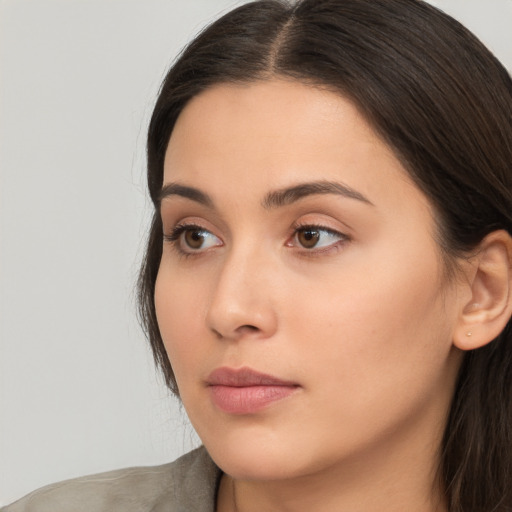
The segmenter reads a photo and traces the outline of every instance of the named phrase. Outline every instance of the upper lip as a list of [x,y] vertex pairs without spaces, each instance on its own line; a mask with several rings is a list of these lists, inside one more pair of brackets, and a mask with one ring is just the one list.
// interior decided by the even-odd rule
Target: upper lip
[[280,379],[271,375],[262,373],[247,367],[237,369],[225,367],[221,367],[210,373],[206,380],[207,384],[211,386],[247,387],[254,386],[298,386],[297,383]]

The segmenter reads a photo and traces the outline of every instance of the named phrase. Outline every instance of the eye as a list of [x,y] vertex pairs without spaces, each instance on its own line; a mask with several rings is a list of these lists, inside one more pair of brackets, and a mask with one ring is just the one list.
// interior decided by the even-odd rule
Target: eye
[[163,236],[165,240],[174,244],[174,245],[179,252],[187,254],[204,251],[212,247],[218,246],[222,246],[222,241],[208,230],[196,225],[178,225],[173,228],[171,234]]
[[343,241],[348,240],[348,236],[332,229],[320,226],[309,225],[297,227],[291,241],[286,245],[293,246],[298,246],[308,250],[327,248],[335,245]]

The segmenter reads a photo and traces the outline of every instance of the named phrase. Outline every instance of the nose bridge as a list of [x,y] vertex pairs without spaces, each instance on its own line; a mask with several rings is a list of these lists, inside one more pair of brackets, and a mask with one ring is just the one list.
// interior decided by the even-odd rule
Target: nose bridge
[[272,295],[272,282],[273,264],[272,260],[262,246],[249,242],[233,245],[227,254],[219,274],[211,296],[207,318],[209,328],[224,338],[238,338],[250,332],[252,336],[269,337],[274,333],[277,327],[277,319],[274,302]]

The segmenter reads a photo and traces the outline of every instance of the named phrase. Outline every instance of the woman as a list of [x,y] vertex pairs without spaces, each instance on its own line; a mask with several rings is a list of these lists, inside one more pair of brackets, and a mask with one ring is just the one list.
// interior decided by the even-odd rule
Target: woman
[[512,82],[506,71],[472,35],[452,19],[419,0],[306,0],[290,5],[277,1],[260,1],[239,7],[212,25],[190,44],[167,75],[154,111],[148,135],[148,183],[155,211],[140,280],[141,312],[156,360],[172,390],[179,395],[204,447],[167,466],[119,471],[64,483],[35,493],[5,510],[198,510],[222,512],[263,510],[370,511],[492,511],[512,508],[509,480],[511,469],[510,332],[512,268]]

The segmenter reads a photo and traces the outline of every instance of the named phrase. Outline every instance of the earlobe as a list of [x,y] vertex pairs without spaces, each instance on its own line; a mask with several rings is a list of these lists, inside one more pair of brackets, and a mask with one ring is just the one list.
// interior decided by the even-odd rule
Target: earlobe
[[453,340],[454,345],[462,350],[470,350],[482,347],[496,338],[506,326],[511,317],[512,311],[512,238],[506,231],[500,230],[491,233],[484,238],[480,244],[471,264],[472,270],[469,282],[470,290],[470,300],[465,302],[462,306],[459,320],[454,333]]

